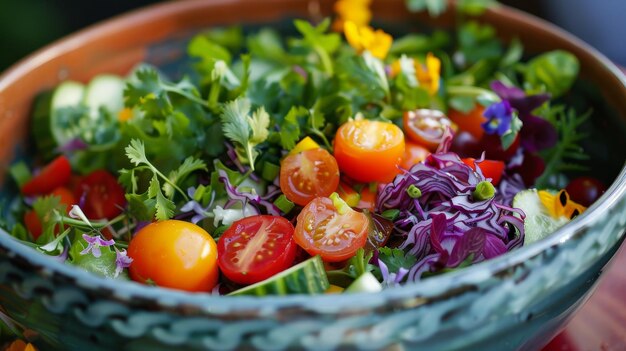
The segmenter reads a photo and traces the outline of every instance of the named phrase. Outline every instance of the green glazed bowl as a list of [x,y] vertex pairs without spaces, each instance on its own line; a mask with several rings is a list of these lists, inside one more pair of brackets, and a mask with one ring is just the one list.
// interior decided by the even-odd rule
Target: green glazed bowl
[[[14,241],[7,233],[0,231],[0,311],[42,350],[216,350],[247,349],[280,350],[382,349],[469,350],[535,350],[546,344],[563,326],[593,290],[603,270],[621,244],[626,226],[626,170],[622,169],[625,161],[626,82],[617,68],[596,51],[562,31],[537,19],[504,6],[485,13],[480,19],[495,26],[505,40],[517,35],[531,53],[561,48],[573,52],[580,60],[583,86],[598,87],[605,113],[595,122],[602,133],[594,136],[596,154],[603,155],[606,166],[600,175],[613,183],[609,189],[588,211],[546,239],[500,257],[466,269],[374,294],[270,297],[223,297],[182,292],[101,278],[52,259]],[[332,12],[332,1],[265,0],[219,0],[211,1],[179,1],[157,5],[110,20],[69,37],[39,51],[0,76],[0,184],[4,183],[7,166],[25,151],[30,110],[35,95],[65,79],[85,81],[96,74],[106,72],[125,74],[139,61],[148,61],[176,74],[177,64],[183,60],[186,40],[201,29],[215,25],[281,23],[292,17],[319,18]],[[454,26],[453,13],[434,19],[408,13],[402,0],[381,0],[373,3],[374,14],[381,23],[418,23],[431,26]]]

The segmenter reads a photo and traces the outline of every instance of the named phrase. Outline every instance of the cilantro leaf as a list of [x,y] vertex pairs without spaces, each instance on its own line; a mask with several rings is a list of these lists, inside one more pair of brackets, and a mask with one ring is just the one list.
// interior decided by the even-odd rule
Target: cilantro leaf
[[157,220],[166,220],[172,217],[174,213],[175,208],[175,204],[164,196],[161,189],[158,177],[155,173],[150,182],[148,190],[148,197],[157,199],[155,204],[156,212],[155,216]]
[[298,106],[293,106],[288,112],[280,126],[280,141],[282,148],[286,150],[290,150],[294,148],[296,144],[300,139],[300,124],[297,118],[304,116],[308,113],[304,107]]
[[379,259],[385,263],[389,270],[389,272],[396,273],[398,272],[400,268],[410,269],[417,261],[416,257],[412,255],[405,253],[403,249],[385,247],[381,247],[378,251],[379,251]]
[[222,109],[221,119],[223,131],[225,136],[235,143],[237,154],[241,161],[250,165],[252,170],[254,170],[254,163],[258,153],[255,147],[266,140],[269,134],[269,116],[263,107],[257,109],[250,117],[251,105],[250,100],[243,98],[239,98],[225,104]]
[[252,131],[252,135],[250,138],[250,142],[257,144],[264,142],[267,138],[269,134],[268,128],[270,123],[270,118],[269,114],[265,111],[264,107],[261,107],[253,113],[252,117],[248,117],[248,122],[250,126]]

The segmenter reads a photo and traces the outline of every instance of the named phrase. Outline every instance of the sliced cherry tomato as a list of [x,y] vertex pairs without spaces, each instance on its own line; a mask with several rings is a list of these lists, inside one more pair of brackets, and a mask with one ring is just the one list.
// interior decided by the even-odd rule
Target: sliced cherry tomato
[[78,200],[85,215],[90,219],[111,219],[121,213],[126,203],[124,190],[118,183],[114,176],[104,170],[96,170],[80,180],[76,186],[75,191],[75,196]]
[[403,133],[400,128],[393,124],[379,121],[361,120],[350,121],[341,125],[337,131],[334,143],[334,155],[341,171],[351,178],[361,182],[390,182],[399,172],[398,166],[404,154],[405,145]]
[[297,154],[289,155],[281,161],[280,176],[280,187],[282,191],[288,199],[297,204],[303,206],[316,197],[321,196],[328,196],[335,191],[339,183],[339,170],[337,162],[333,156],[324,149],[318,148],[303,151]]
[[406,141],[406,148],[405,155],[402,162],[401,167],[408,170],[414,165],[423,161],[429,154],[430,156],[430,151],[426,148],[416,143],[410,141]]
[[29,210],[24,214],[24,218],[23,218],[25,226],[28,231],[32,236],[35,241],[37,240],[42,233],[43,230],[41,221],[38,216],[35,210]]
[[337,262],[345,260],[353,256],[359,248],[363,247],[367,240],[370,226],[367,216],[350,208],[345,203],[338,209],[332,199],[324,197],[320,197],[311,201],[301,212],[298,216],[294,236],[296,243],[311,255],[320,255],[325,262]]
[[473,135],[476,139],[480,140],[484,134],[484,130],[482,124],[488,120],[483,114],[486,108],[479,104],[476,104],[474,108],[470,111],[466,113],[453,109],[448,110],[448,116],[452,122],[454,122],[458,127],[459,131],[465,131]]
[[498,185],[502,176],[504,172],[505,167],[505,163],[503,161],[493,160],[488,160],[486,159],[481,162],[477,162],[477,160],[473,158],[465,158],[461,160],[475,171],[477,166],[478,166],[485,177],[486,178],[492,178],[492,185]]
[[153,283],[159,286],[195,292],[209,291],[216,285],[219,274],[217,262],[217,250],[215,241],[203,228],[188,222],[176,220],[168,220],[152,223],[140,229],[130,242],[128,248],[128,254],[133,260],[129,268],[130,276],[133,280],[144,283]]
[[597,179],[589,176],[583,176],[574,179],[567,184],[566,190],[572,200],[586,207],[588,207],[600,197],[607,189],[605,185]]
[[[34,210],[28,210],[24,215],[24,223],[27,229],[31,234],[36,241],[42,233],[43,229],[41,221],[37,214]],[[71,191],[65,187],[58,187],[52,191],[49,195],[52,196],[56,196],[60,198],[60,203],[65,205],[65,211],[68,212],[73,204],[77,203],[76,202],[73,195]],[[55,234],[59,233],[58,227],[55,227]]]
[[403,119],[403,125],[404,131],[411,140],[421,145],[434,152],[443,140],[444,134],[447,128],[456,129],[451,120],[444,114],[441,111],[428,109],[420,109],[413,111],[405,111]]
[[70,180],[71,174],[71,166],[68,160],[65,156],[59,156],[42,169],[41,172],[36,175],[23,185],[22,189],[22,193],[27,196],[44,195],[49,193],[59,186],[63,186]]
[[286,219],[280,216],[258,215],[241,219],[235,222],[223,233],[218,242],[218,264],[223,274],[230,280],[239,284],[252,284],[266,279],[290,267],[296,257],[297,245],[293,238],[294,226]]

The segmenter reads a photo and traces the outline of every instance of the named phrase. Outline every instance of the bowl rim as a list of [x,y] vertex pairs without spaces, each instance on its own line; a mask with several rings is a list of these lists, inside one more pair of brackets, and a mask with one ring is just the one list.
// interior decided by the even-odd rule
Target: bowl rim
[[[256,309],[262,306],[287,307],[328,306],[329,302],[344,309],[361,309],[394,300],[425,296],[430,297],[443,294],[441,287],[458,288],[484,279],[486,270],[492,275],[523,263],[549,249],[567,241],[578,234],[585,235],[582,229],[595,223],[594,218],[611,209],[626,196],[626,167],[623,167],[613,183],[607,190],[586,212],[545,239],[520,248],[499,257],[473,265],[462,270],[433,277],[417,283],[408,283],[403,286],[387,289],[375,294],[365,293],[330,295],[297,295],[256,297],[252,296],[218,296],[207,293],[193,293],[165,288],[148,286],[131,281],[104,278],[56,260],[40,253],[16,240],[5,231],[0,228],[0,244],[9,250],[9,254],[18,256],[36,267],[45,267],[43,273],[49,275],[57,274],[75,280],[77,286],[89,290],[102,290],[112,292],[112,297],[124,301],[130,301],[134,297],[151,300],[171,307],[180,306],[195,306],[217,314]],[[123,28],[134,24],[149,22],[162,17],[193,10],[203,6],[202,2],[191,0],[159,3],[136,9],[100,22],[53,42],[16,63],[0,75],[0,92],[32,69],[61,53],[76,47],[86,39],[104,35],[112,27]],[[532,15],[504,5],[487,10],[486,15],[526,22],[530,26],[539,28],[543,31],[548,31],[591,55],[594,60],[626,87],[626,77],[615,64],[595,49],[564,30]],[[238,2],[231,0],[213,0],[214,5]],[[329,307],[327,311],[338,311]]]

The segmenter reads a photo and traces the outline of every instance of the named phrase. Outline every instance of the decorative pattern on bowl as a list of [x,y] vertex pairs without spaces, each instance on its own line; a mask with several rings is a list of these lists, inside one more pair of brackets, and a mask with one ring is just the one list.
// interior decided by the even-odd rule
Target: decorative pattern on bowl
[[[573,222],[547,239],[493,260],[456,272],[379,293],[323,296],[251,297],[221,297],[167,290],[120,281],[102,279],[41,255],[11,239],[7,233],[0,231],[0,304],[2,313],[14,321],[18,329],[26,329],[42,350],[227,350],[239,348],[269,350],[296,349],[319,350],[344,349],[419,349],[438,350],[471,349],[475,350],[536,349],[546,344],[591,292],[602,270],[621,244],[626,226],[626,171],[622,170],[617,180],[598,203]],[[169,34],[182,30],[189,31],[211,23],[201,21],[201,14],[213,13],[224,14],[223,22],[235,21],[236,15],[226,11],[258,6],[251,0],[232,1],[222,0],[212,4],[192,1],[159,5],[105,24],[109,29],[116,24],[140,29],[148,23],[159,26],[170,23]],[[581,60],[588,74],[612,87],[606,97],[622,114],[622,120],[626,119],[626,85],[616,68],[592,50],[557,30],[558,46],[572,45],[585,55]],[[309,5],[303,1],[271,0],[258,15],[263,20],[279,18],[285,14],[305,14]],[[486,19],[498,25],[510,21],[524,23],[530,31],[556,30],[512,10],[503,8],[487,13]],[[375,2],[375,11],[389,18],[408,18],[402,1]],[[30,68],[23,64],[0,79],[0,91]],[[101,26],[69,39],[77,43],[105,27]],[[329,11],[332,1],[313,2],[323,11]],[[42,61],[45,57],[52,54],[49,48],[33,58]],[[87,76],[88,72],[83,70],[75,74]],[[192,17],[196,22],[183,22]]]

